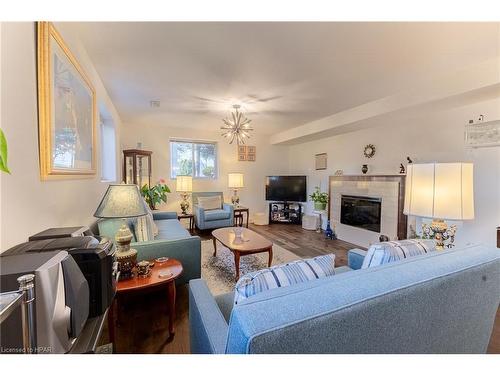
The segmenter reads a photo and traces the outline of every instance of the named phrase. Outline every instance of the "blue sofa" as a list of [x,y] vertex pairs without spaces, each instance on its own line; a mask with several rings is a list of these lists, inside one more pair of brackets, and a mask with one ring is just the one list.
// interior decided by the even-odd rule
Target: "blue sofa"
[[[177,259],[183,264],[183,272],[181,276],[177,281],[177,284],[182,284],[201,277],[201,239],[197,236],[191,236],[189,232],[185,229],[179,221],[175,212],[164,212],[158,211],[153,213],[153,217],[156,224],[158,226],[159,232],[155,240],[142,242],[136,242],[134,237],[130,246],[138,251],[137,260],[149,260],[164,256]],[[122,219],[104,219],[97,222],[93,227],[94,233],[114,239],[115,234],[122,223]],[[135,220],[131,219],[127,221],[133,234],[134,228]]]
[[189,303],[191,353],[486,353],[500,299],[500,253],[498,249],[476,245],[454,250],[434,252],[366,269],[358,269],[364,252],[356,250],[349,254],[349,266],[339,267],[336,275],[292,286],[270,290],[253,296],[233,308],[233,293],[212,297],[203,279],[191,280]]
[[222,192],[196,192],[192,193],[193,207],[193,215],[194,213],[196,227],[201,230],[212,229],[233,226],[234,222],[234,208],[232,204],[223,203],[222,207],[221,209],[205,210],[198,205],[198,197],[220,196],[222,202],[224,202]]

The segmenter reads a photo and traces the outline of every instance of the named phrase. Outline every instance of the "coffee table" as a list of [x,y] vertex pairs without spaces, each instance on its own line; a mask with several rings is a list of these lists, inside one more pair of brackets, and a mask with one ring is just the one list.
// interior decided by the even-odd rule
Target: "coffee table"
[[214,257],[217,253],[217,241],[229,249],[234,255],[236,274],[236,280],[239,280],[239,262],[241,256],[265,252],[269,253],[268,267],[271,267],[273,253],[272,252],[272,242],[255,232],[249,229],[241,227],[237,229],[242,230],[242,239],[238,239],[235,234],[233,227],[215,229],[212,233],[214,248]]
[[[108,312],[108,320],[109,338],[115,348],[115,319],[116,321],[115,312],[120,312],[119,303],[124,294],[143,293],[154,289],[163,287],[167,289],[169,324],[169,339],[173,338],[175,331],[174,327],[175,313],[175,301],[176,295],[175,280],[182,274],[183,270],[182,264],[175,259],[170,258],[163,262],[149,261],[155,264],[148,277],[141,277],[135,276],[132,278],[118,281],[116,290],[116,294],[113,303]],[[162,272],[168,272],[170,275],[159,277]]]

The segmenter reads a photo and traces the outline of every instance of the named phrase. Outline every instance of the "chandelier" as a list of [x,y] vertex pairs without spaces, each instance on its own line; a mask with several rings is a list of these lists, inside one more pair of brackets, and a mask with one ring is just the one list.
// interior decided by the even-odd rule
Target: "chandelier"
[[236,138],[238,146],[240,144],[244,144],[246,139],[250,137],[250,133],[249,132],[255,130],[248,124],[252,121],[245,117],[241,111],[239,111],[240,105],[233,105],[234,110],[231,114],[231,118],[227,118],[222,120],[225,125],[220,128],[224,131],[222,135],[228,140],[231,145]]

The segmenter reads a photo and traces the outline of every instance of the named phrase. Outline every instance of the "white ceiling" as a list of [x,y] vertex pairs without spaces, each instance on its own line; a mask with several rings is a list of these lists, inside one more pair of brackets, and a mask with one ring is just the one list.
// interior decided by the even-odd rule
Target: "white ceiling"
[[[73,24],[104,83],[123,121],[142,124],[161,123],[167,126],[217,129],[233,103],[241,103],[259,134],[274,134],[410,88],[423,79],[460,70],[488,59],[500,56],[499,45],[500,23],[209,23],[124,23],[81,23]],[[161,108],[150,108],[150,100],[161,100]]]

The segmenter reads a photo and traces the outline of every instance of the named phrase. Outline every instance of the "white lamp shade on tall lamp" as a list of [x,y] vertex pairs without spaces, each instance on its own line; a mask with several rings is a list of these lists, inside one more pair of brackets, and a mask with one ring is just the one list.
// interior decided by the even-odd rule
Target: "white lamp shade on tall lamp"
[[452,220],[469,220],[474,218],[473,170],[473,163],[430,163],[428,164],[409,164],[407,170],[405,195],[404,214],[422,217],[434,218]]
[[176,190],[179,192],[192,192],[192,176],[177,176],[176,181]]
[[241,173],[229,173],[228,176],[228,187],[231,188],[235,189],[239,188],[243,188],[244,186],[243,174]]

